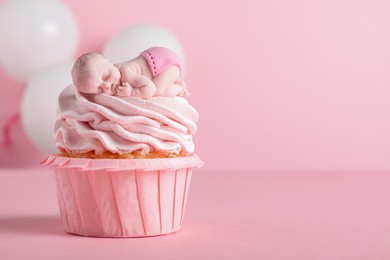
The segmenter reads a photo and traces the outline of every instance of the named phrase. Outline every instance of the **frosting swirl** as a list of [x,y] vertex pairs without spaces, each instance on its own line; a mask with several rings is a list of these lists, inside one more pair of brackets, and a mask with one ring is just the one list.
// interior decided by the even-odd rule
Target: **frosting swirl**
[[97,154],[108,152],[120,154],[136,152],[142,154],[156,152],[169,155],[194,153],[194,144],[192,138],[197,129],[198,113],[184,98],[178,97],[171,98],[165,97],[153,97],[149,99],[142,99],[135,97],[121,97],[104,94],[86,94],[77,91],[74,85],[70,85],[59,95],[59,105],[58,116],[55,126],[56,144],[59,151],[82,153],[93,152]]

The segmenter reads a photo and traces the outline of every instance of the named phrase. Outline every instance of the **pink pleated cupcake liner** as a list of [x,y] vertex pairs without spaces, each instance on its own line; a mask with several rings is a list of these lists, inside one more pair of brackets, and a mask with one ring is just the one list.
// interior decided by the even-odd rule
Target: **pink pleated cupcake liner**
[[192,173],[194,167],[200,167],[204,164],[197,155],[179,158],[149,159],[76,159],[57,156],[49,156],[42,164],[48,166],[54,166],[56,170],[56,179],[58,200],[62,219],[67,232],[84,236],[105,237],[142,237],[168,234],[181,230]]

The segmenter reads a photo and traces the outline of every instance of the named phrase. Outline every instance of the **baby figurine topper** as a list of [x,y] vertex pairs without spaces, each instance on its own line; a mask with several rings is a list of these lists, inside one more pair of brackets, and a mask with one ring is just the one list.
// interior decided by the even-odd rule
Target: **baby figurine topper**
[[140,53],[140,55],[134,59],[117,64],[113,64],[106,58],[100,54],[95,52],[84,54],[77,59],[72,69],[72,74],[73,82],[78,91],[85,93],[97,94],[102,93],[124,97],[133,96],[146,99],[155,96],[164,96],[168,97],[181,96],[188,96],[189,93],[184,82],[181,78],[182,74],[183,64],[181,60],[175,53],[168,49],[163,47],[153,47]]

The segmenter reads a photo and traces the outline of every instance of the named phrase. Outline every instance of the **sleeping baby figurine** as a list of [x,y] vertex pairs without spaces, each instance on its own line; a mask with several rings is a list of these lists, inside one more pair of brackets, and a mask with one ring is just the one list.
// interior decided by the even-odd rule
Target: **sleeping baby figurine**
[[73,83],[80,92],[93,94],[104,93],[111,95],[124,97],[133,96],[146,99],[155,96],[164,96],[168,97],[181,96],[187,96],[189,95],[184,82],[181,78],[182,76],[183,64],[180,58],[174,52],[167,48],[161,47],[153,47],[140,53],[138,57],[118,64],[114,64],[100,54],[95,52],[84,54],[77,59],[72,69],[72,73]]

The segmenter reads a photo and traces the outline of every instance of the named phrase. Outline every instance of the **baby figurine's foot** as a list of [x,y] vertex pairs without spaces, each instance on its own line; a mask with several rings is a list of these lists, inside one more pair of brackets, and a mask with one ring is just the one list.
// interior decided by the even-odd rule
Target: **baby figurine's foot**
[[177,94],[179,95],[177,96],[186,97],[184,96],[189,96],[190,94],[191,93],[187,91],[185,82],[183,80],[179,80],[176,84],[180,86],[181,88],[181,92]]
[[165,90],[162,94],[161,92],[161,96],[170,97],[180,96],[182,97],[190,95],[188,94],[190,93],[186,90],[184,81],[178,81]]
[[132,88],[129,83],[126,82],[121,85],[118,85],[116,88],[116,94],[117,96],[126,97],[131,96]]
[[182,92],[178,94],[178,96],[183,97],[189,96],[190,94],[190,92],[189,92],[185,89],[184,88]]

